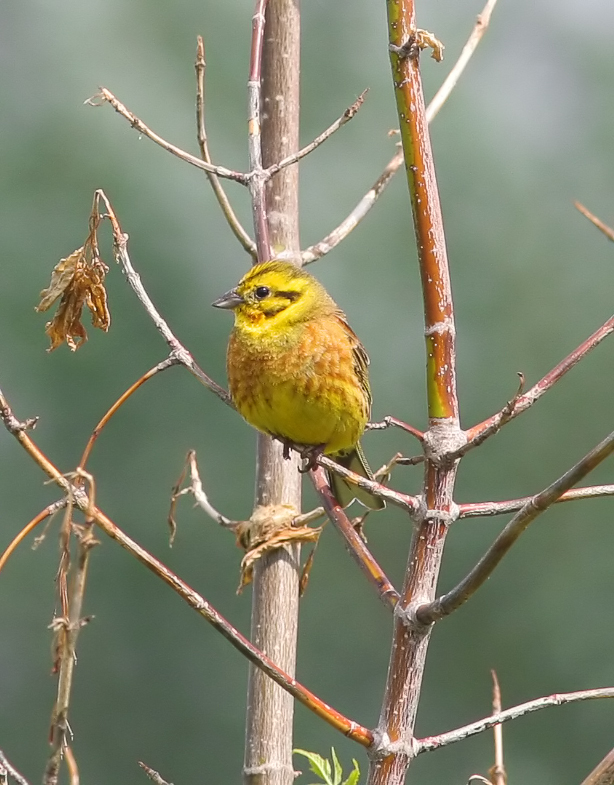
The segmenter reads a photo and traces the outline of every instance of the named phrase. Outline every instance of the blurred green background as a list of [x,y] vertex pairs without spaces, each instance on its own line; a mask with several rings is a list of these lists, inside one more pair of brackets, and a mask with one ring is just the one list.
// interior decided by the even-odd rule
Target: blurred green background
[[[224,355],[231,319],[208,304],[237,281],[248,263],[225,225],[204,176],[138,136],[110,107],[92,108],[82,103],[103,84],[164,137],[195,153],[193,60],[197,33],[206,38],[207,120],[213,157],[229,167],[246,168],[246,91],[252,2],[7,0],[0,5],[0,383],[20,418],[40,415],[35,441],[63,471],[73,468],[96,421],[123,390],[167,353],[164,344],[105,249],[113,324],[107,336],[89,329],[90,341],[74,356],[65,346],[47,355],[46,316],[32,310],[54,264],[83,242],[94,188],[105,188],[130,238],[130,255],[154,301],[177,334],[214,378],[224,383]],[[468,427],[499,409],[515,390],[519,370],[531,385],[612,314],[613,248],[572,206],[577,198],[606,221],[614,222],[614,6],[610,0],[501,0],[486,38],[432,130],[446,225],[458,321],[459,379],[463,424]],[[96,617],[80,636],[71,721],[82,783],[145,782],[135,761],[143,760],[175,783],[240,781],[247,668],[241,657],[164,586],[104,535],[93,559],[84,611]],[[548,693],[613,684],[613,500],[596,500],[552,509],[533,525],[473,600],[433,634],[418,724],[419,735],[441,732],[490,713],[490,668],[497,668],[506,706]],[[149,382],[112,420],[90,458],[100,506],[125,530],[175,570],[245,632],[249,629],[250,592],[235,596],[240,556],[230,536],[183,501],[176,546],[169,551],[166,518],[169,494],[188,448],[195,448],[212,501],[228,516],[245,519],[251,510],[255,433],[182,369],[173,369]],[[337,117],[366,86],[371,89],[359,116],[301,165],[302,241],[306,247],[333,229],[371,185],[394,150],[387,133],[396,123],[388,61],[384,3],[312,0],[303,4],[302,140],[306,143]],[[405,182],[399,175],[370,215],[343,245],[312,268],[346,311],[371,355],[375,419],[392,413],[424,428],[425,406],[421,299]],[[302,608],[298,677],[335,707],[369,727],[376,724],[387,665],[391,620],[332,530],[326,527]],[[610,338],[530,411],[462,463],[456,500],[504,499],[535,492],[562,473],[612,428],[612,342]],[[31,782],[41,781],[55,681],[49,672],[57,549],[57,522],[36,552],[23,544],[0,576],[0,747]],[[614,743],[614,705],[600,702],[544,711],[504,728],[509,783],[551,785],[578,783]],[[0,547],[58,494],[12,438],[0,429]],[[481,0],[422,1],[418,21],[447,44],[444,65],[422,58],[426,90],[431,96],[459,52],[481,7]],[[456,785],[493,764],[491,735],[487,734],[417,760],[410,781]],[[440,586],[447,589],[471,567],[505,522],[501,518],[457,523],[450,534]],[[391,508],[369,525],[370,545],[395,582],[401,582],[412,525]],[[354,755],[366,766],[362,751],[297,707],[296,745],[325,753],[333,743],[346,765]],[[369,462],[378,467],[396,450],[416,451],[399,432],[366,437]],[[417,490],[420,468],[397,470],[396,487]],[[248,226],[248,197],[237,185],[227,189]],[[611,481],[611,462],[593,474],[592,482]],[[306,508],[315,502],[307,487]]]

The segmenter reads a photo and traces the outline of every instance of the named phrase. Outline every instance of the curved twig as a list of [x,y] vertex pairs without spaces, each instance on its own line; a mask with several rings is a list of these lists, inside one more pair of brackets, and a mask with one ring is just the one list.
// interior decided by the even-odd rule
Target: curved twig
[[133,268],[127,249],[128,235],[122,232],[120,224],[106,195],[102,189],[95,191],[95,206],[97,199],[101,200],[105,205],[113,232],[113,247],[115,258],[122,268],[131,287],[149,315],[171,350],[171,357],[172,363],[178,362],[186,366],[191,373],[226,404],[232,406],[229,394],[200,368],[188,351],[175,336],[166,322],[160,315],[142,284],[139,274]]

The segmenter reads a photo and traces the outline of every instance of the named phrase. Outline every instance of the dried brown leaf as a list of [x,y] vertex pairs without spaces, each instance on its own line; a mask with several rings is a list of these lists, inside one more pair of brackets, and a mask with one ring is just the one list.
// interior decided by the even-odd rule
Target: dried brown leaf
[[58,263],[52,272],[50,286],[41,292],[40,301],[36,308],[39,312],[48,310],[58,298],[62,299],[52,320],[47,323],[45,330],[51,341],[48,351],[52,351],[65,341],[73,352],[87,340],[87,333],[81,321],[83,307],[86,306],[90,312],[93,326],[106,332],[110,325],[110,314],[108,308],[104,281],[108,268],[96,254],[91,261],[92,238],[90,236],[86,244]]
[[294,543],[317,542],[322,529],[321,527],[315,528],[304,526],[303,527],[289,528],[277,531],[268,538],[249,550],[243,558],[241,564],[241,570],[240,583],[236,593],[241,593],[242,589],[252,581],[254,563],[267,553]]

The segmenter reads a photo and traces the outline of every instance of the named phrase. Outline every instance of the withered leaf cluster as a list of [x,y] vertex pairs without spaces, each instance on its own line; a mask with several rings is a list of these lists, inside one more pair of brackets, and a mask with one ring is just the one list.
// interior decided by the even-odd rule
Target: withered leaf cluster
[[65,341],[72,351],[76,351],[87,339],[87,333],[81,321],[83,307],[86,306],[90,312],[93,326],[106,332],[110,325],[110,314],[108,308],[104,281],[108,268],[96,252],[92,253],[91,237],[84,245],[59,262],[53,270],[49,287],[40,292],[41,299],[35,310],[40,312],[48,310],[58,298],[61,298],[58,308],[52,320],[46,324],[45,330],[51,341],[48,351],[52,351]]

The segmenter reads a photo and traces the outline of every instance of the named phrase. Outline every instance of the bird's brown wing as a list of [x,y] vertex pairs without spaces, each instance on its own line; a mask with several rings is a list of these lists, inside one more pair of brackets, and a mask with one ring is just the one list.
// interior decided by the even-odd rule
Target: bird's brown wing
[[351,344],[354,363],[354,370],[360,385],[365,394],[367,406],[368,416],[370,413],[372,398],[368,374],[368,368],[370,361],[367,353],[364,347],[348,323],[347,318],[343,312],[339,310],[335,314],[340,323],[347,334]]

